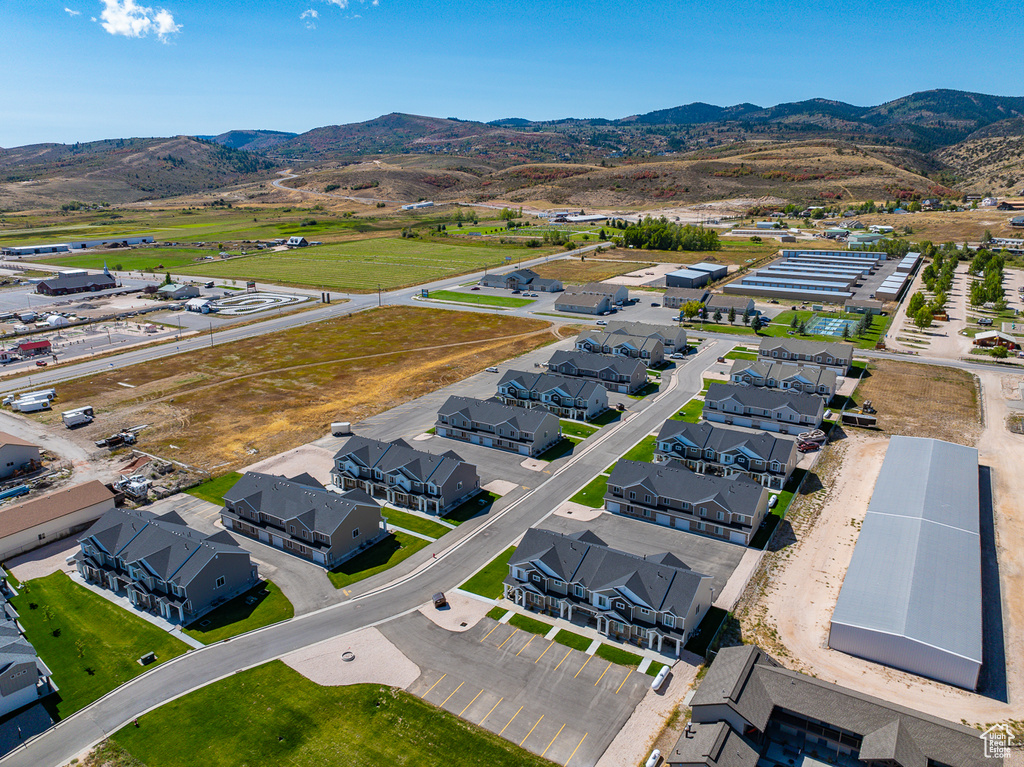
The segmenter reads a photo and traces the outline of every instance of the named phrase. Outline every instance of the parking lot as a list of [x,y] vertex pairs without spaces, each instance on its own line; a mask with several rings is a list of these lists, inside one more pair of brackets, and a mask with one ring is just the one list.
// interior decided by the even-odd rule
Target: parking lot
[[443,630],[417,612],[380,626],[381,632],[421,669],[420,677],[407,689],[425,700],[548,759],[568,767],[589,767],[595,764],[649,688],[651,677],[487,618],[462,634]]

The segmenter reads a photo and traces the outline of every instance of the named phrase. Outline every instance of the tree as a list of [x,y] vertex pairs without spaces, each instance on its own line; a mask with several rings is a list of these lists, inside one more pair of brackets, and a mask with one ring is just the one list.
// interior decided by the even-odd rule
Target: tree
[[794,313],[790,323],[790,328],[794,330],[798,328],[800,320],[798,314]]
[[925,304],[925,297],[922,292],[918,291],[912,295],[908,303],[907,311],[908,315],[912,317],[916,315]]
[[723,317],[720,309],[716,309],[713,316],[714,323],[721,323]]
[[850,337],[850,333],[849,324],[844,324],[842,331],[842,338],[847,341]]
[[172,280],[171,276],[168,271],[168,273],[166,273],[164,282],[162,284],[166,286],[172,284]]
[[682,313],[687,319],[691,319],[699,313],[703,304],[698,301],[687,301],[682,308]]
[[751,315],[749,309],[745,309],[743,313],[742,318],[744,325],[750,325]]
[[987,229],[984,232],[982,239],[982,243],[989,243],[992,241],[993,237],[991,230]]
[[759,335],[759,332],[762,326],[762,320],[760,315],[754,315],[751,325],[755,335]]
[[916,326],[922,329],[929,328],[932,324],[934,315],[932,309],[926,306],[920,309],[914,316],[914,321]]
[[734,324],[736,317],[736,311],[734,306],[730,306],[728,312],[728,320],[730,324]]
[[800,321],[798,327],[798,333],[801,335],[806,335],[807,331],[806,322],[804,321]]
[[998,358],[1006,358],[1008,355],[1008,351],[1006,347],[1000,346],[995,346],[991,351],[991,356]]

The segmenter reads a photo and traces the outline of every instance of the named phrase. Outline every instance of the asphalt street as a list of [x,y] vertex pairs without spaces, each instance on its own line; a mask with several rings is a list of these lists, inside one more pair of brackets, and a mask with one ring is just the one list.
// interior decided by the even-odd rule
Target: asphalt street
[[415,610],[435,593],[456,587],[512,544],[528,528],[538,523],[638,441],[657,427],[702,388],[702,373],[726,347],[713,342],[677,370],[642,411],[629,413],[620,421],[602,429],[533,489],[512,492],[496,503],[488,515],[472,520],[387,572],[356,584],[349,600],[224,642],[190,652],[159,666],[115,690],[0,760],[0,764],[21,767],[59,766],[140,715],[182,695],[237,672],[347,632],[382,623]]

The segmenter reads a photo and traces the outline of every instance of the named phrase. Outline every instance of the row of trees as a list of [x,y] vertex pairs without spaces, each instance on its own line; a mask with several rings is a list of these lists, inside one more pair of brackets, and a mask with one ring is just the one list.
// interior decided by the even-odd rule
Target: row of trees
[[720,251],[722,246],[716,231],[694,226],[671,223],[665,217],[658,219],[647,218],[636,224],[630,224],[623,230],[622,241],[623,246],[641,249],[671,251]]
[[1004,260],[1002,256],[994,254],[986,250],[979,250],[971,263],[970,270],[972,274],[981,275],[981,279],[972,281],[970,288],[970,301],[972,306],[978,306],[989,303],[1003,304],[1003,296]]

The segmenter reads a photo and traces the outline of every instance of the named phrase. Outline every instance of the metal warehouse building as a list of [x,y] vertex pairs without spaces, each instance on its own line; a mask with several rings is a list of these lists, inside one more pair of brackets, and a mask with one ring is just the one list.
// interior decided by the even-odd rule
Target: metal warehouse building
[[666,274],[666,287],[691,288],[697,288],[705,285],[711,280],[711,276],[708,272],[690,269],[680,269]]
[[829,637],[830,648],[961,687],[975,690],[982,662],[982,602],[978,450],[933,439],[892,436],[832,618]]

